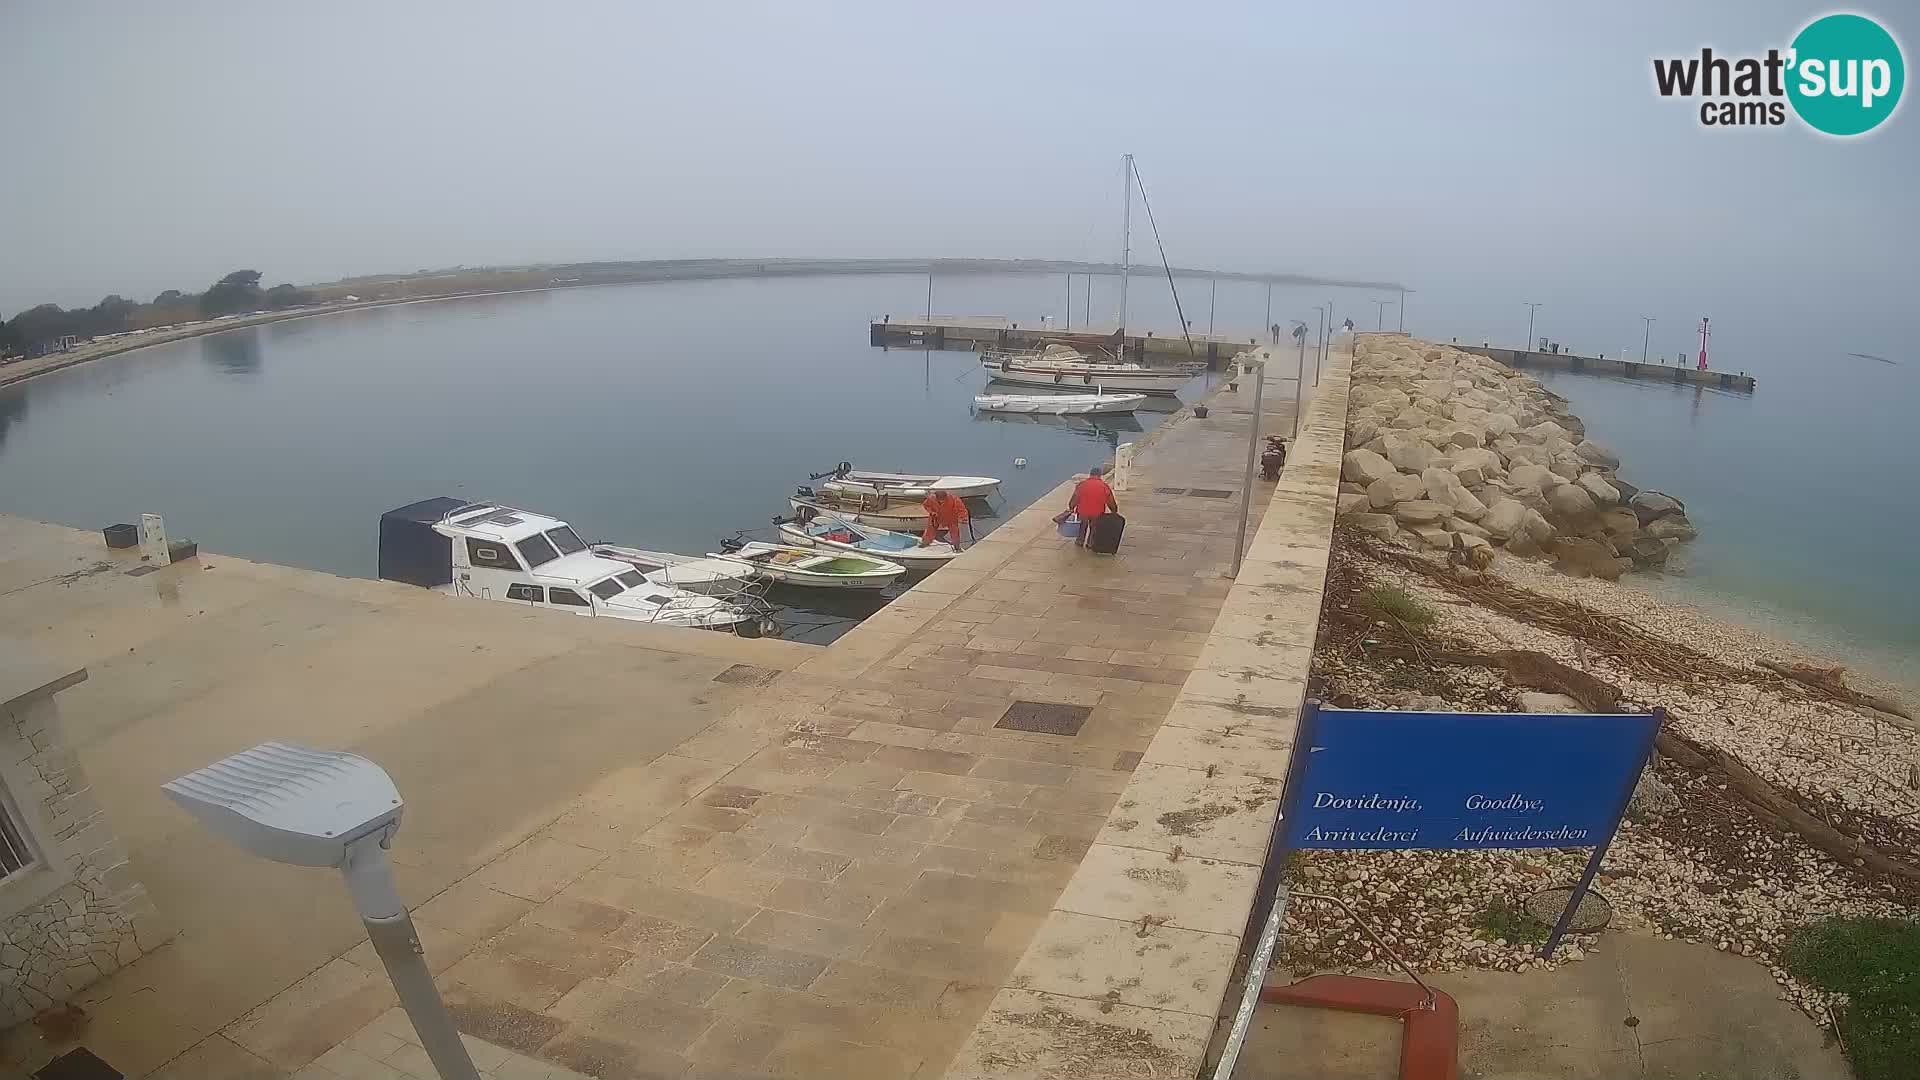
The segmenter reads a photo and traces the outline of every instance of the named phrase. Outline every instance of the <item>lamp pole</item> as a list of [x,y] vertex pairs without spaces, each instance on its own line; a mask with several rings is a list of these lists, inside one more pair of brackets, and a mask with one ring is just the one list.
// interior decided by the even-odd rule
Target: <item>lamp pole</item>
[[1210,289],[1208,335],[1211,339],[1215,329],[1215,315],[1217,292],[1217,278],[1211,281]]
[[1404,314],[1405,298],[1408,290],[1403,287],[1400,291],[1399,312],[1399,321],[1398,330],[1404,333]]
[[1373,301],[1376,305],[1376,330],[1383,330],[1384,305],[1394,302],[1390,300],[1379,300]]
[[1643,364],[1648,361],[1648,351],[1650,339],[1650,330],[1652,323],[1657,320],[1655,317],[1645,316],[1641,316],[1644,325],[1643,334]]
[[1242,567],[1248,522],[1255,464],[1262,420],[1262,402],[1266,364],[1271,355],[1271,347],[1263,347],[1258,352],[1249,435],[1243,481],[1241,504],[1230,576],[1236,579]]
[[1535,310],[1544,304],[1538,302],[1523,302],[1529,309],[1529,320],[1526,338],[1523,344],[1523,351],[1530,352],[1534,350],[1534,342],[1533,331]]
[[931,323],[933,290],[934,286],[934,273],[930,270],[928,276],[926,307],[926,318],[929,324]]
[[1293,414],[1293,425],[1291,438],[1297,440],[1303,405],[1305,346],[1306,324],[1302,321],[1296,321],[1294,332],[1298,346],[1296,377],[1296,393]]
[[1316,306],[1316,360],[1314,385],[1317,387],[1319,373],[1325,359],[1326,347],[1325,341],[1326,319],[1327,311],[1323,308]]

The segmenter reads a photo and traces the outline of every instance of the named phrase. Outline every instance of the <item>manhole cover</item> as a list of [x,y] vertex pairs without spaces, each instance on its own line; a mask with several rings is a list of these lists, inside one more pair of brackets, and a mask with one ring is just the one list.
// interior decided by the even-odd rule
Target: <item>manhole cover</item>
[[[1524,905],[1529,915],[1550,928],[1556,925],[1571,899],[1573,891],[1572,886],[1558,886],[1541,890],[1528,897]],[[1610,923],[1612,912],[1610,902],[1599,893],[1589,889],[1568,926],[1571,931],[1584,933],[1600,931]]]
[[1183,487],[1154,487],[1156,493],[1168,495],[1179,495],[1186,494],[1187,489]]
[[1091,713],[1091,707],[1047,702],[1015,701],[994,727],[1001,729],[1068,736],[1076,735]]
[[143,565],[129,570],[125,572],[126,576],[132,576],[137,577],[155,572],[160,568],[152,565]]
[[1188,494],[1193,497],[1216,499],[1225,499],[1230,497],[1235,493],[1231,490],[1225,489],[1209,489],[1196,488],[1188,490]]
[[52,1060],[32,1075],[38,1080],[123,1080],[123,1074],[106,1063],[83,1046]]
[[718,683],[752,686],[764,686],[778,677],[780,671],[747,664],[735,664],[724,670],[714,677],[712,681]]

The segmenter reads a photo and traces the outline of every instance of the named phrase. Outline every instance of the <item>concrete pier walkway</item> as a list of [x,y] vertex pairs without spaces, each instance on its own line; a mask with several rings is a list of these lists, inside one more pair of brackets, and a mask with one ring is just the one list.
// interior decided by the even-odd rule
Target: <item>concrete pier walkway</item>
[[[103,571],[61,581],[101,549],[90,535],[7,521],[2,539],[67,555],[3,565],[25,589],[0,598],[11,617],[92,666],[93,677],[67,705],[81,753],[163,912],[179,911],[180,936],[81,996],[95,1020],[85,1042],[131,1076],[336,1078],[426,1074],[341,890],[322,873],[256,863],[207,841],[158,795],[161,779],[272,736],[358,750],[388,766],[411,805],[395,851],[431,964],[491,1076],[538,1076],[556,1068],[599,1077],[939,1077],[1002,992],[1101,833],[1203,653],[1224,604],[1251,412],[1248,378],[1202,421],[1183,411],[1141,441],[1121,504],[1130,524],[1118,558],[1077,551],[1051,527],[1065,484],[827,649],[617,625],[212,557],[138,578]],[[23,1027],[6,1040],[4,1061],[29,1071],[52,1051]],[[1265,431],[1291,429],[1292,387],[1276,378],[1267,385]],[[1255,480],[1255,525],[1274,486]]]

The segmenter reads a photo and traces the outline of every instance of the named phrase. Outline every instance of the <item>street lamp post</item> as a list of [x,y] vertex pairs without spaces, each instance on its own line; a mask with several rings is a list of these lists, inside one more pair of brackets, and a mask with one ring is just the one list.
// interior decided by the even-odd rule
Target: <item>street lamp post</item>
[[1642,364],[1646,363],[1648,359],[1648,351],[1650,339],[1650,330],[1652,323],[1657,320],[1655,317],[1645,316],[1641,316],[1644,324],[1643,335],[1643,345]]
[[1523,302],[1529,309],[1529,321],[1527,335],[1523,347],[1523,351],[1530,352],[1534,350],[1534,342],[1533,333],[1535,309],[1544,304],[1538,302]]
[[1271,346],[1259,349],[1256,355],[1255,378],[1249,436],[1243,479],[1241,504],[1230,576],[1236,579],[1242,567],[1246,535],[1249,518],[1254,469],[1263,416],[1262,405],[1266,365],[1272,354]]
[[1399,310],[1399,321],[1398,330],[1404,333],[1404,314],[1405,298],[1408,290],[1403,287],[1400,291]]
[[1376,330],[1383,330],[1384,306],[1393,302],[1391,299],[1373,301],[1376,305]]

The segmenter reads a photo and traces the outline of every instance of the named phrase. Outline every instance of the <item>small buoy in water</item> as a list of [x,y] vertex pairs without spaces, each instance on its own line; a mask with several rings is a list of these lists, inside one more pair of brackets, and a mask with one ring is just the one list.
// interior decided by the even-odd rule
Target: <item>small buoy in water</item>
[[1017,468],[1024,468],[1027,464],[1027,459],[1023,457],[1016,457],[1013,461],[1014,466]]

